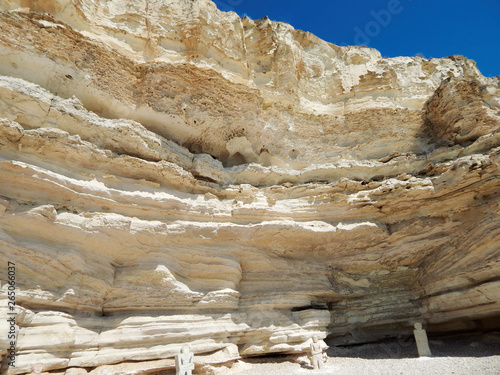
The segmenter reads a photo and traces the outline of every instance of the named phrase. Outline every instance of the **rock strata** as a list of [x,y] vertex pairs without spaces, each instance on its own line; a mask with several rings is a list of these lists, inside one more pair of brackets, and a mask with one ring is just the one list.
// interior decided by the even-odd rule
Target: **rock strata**
[[[0,350],[6,374],[27,374],[35,363],[42,363],[45,371],[71,374],[152,373],[173,368],[173,358],[186,343],[195,354],[199,372],[206,366],[269,353],[298,353],[309,346],[312,335],[332,339],[336,345],[370,342],[413,332],[413,323],[427,321],[427,333],[496,329],[500,308],[500,165],[500,79],[483,77],[472,61],[458,55],[436,60],[417,57],[382,58],[378,51],[362,47],[339,47],[281,22],[254,20],[219,11],[210,0],[116,1],[0,0],[0,253],[16,266],[16,367],[8,367],[8,336],[2,333]],[[0,325],[7,330],[7,268],[2,271]]]

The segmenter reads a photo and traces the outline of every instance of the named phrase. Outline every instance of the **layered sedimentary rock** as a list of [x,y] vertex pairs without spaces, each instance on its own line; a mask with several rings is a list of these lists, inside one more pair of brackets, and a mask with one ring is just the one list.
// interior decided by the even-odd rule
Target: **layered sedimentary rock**
[[488,328],[500,311],[499,212],[500,80],[481,76],[473,61],[460,56],[429,60],[418,57],[383,58],[372,48],[334,46],[292,26],[263,19],[255,21],[219,11],[209,0],[115,1],[0,0],[0,250],[3,258],[1,328],[7,328],[7,260],[16,264],[16,367],[8,367],[7,333],[0,338],[4,368],[11,374],[29,372],[33,363],[43,363],[45,369],[69,373],[147,373],[173,368],[173,357],[187,342],[198,358],[198,365],[220,363],[246,356],[302,351],[314,334],[331,337],[336,344],[361,343],[412,332],[414,322],[427,321],[429,333]]

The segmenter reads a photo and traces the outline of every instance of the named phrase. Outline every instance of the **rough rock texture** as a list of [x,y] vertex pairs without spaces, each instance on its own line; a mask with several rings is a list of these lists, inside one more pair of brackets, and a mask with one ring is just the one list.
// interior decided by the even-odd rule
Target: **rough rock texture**
[[291,26],[264,19],[256,21],[221,12],[209,0],[80,1],[46,0],[0,0],[0,251],[2,255],[0,328],[7,328],[7,261],[15,262],[18,337],[16,367],[7,369],[7,335],[2,332],[0,353],[8,374],[27,373],[35,362],[67,374],[145,374],[173,368],[172,358],[186,342],[196,354],[198,367],[261,354],[298,352],[307,346],[312,335],[328,336],[338,344],[367,342],[411,332],[414,322],[426,320],[429,333],[497,328],[500,311],[500,131],[500,79],[483,77],[472,61],[460,56],[428,60],[418,57],[383,58],[376,50],[359,47],[337,47]]

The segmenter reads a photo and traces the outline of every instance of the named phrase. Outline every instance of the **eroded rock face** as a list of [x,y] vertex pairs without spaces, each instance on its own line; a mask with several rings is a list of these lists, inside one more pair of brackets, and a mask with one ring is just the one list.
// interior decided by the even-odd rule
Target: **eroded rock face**
[[[149,373],[173,367],[172,357],[188,342],[200,366],[234,360],[241,356],[296,352],[308,347],[311,336],[332,337],[337,344],[359,343],[412,332],[414,322],[426,320],[428,332],[477,329],[500,314],[499,222],[500,94],[499,78],[484,78],[471,61],[459,56],[428,60],[417,57],[382,58],[376,50],[359,47],[338,47],[285,24],[263,19],[255,21],[219,11],[209,0],[75,2],[0,0],[0,249],[3,258],[16,264],[17,364],[8,373],[27,373],[35,363],[44,363],[44,369],[81,373]],[[6,286],[2,281],[1,327],[7,327]],[[1,353],[6,364],[6,335],[2,335]]]

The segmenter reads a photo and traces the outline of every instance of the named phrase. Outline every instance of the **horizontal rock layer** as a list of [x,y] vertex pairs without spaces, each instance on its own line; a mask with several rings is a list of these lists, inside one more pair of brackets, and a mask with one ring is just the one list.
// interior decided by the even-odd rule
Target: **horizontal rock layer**
[[[207,363],[219,363],[245,356],[302,351],[314,334],[332,338],[335,344],[360,343],[410,333],[414,322],[427,321],[429,331],[442,332],[476,329],[498,315],[500,301],[499,226],[500,88],[498,78],[483,78],[473,62],[461,56],[428,60],[417,57],[382,58],[376,50],[360,47],[338,47],[285,24],[263,19],[255,21],[219,11],[210,0],[76,2],[0,0],[0,250],[4,260],[16,263],[17,363],[8,373],[27,373],[37,361],[47,369],[78,373],[148,373],[172,368],[172,358],[186,342],[198,357],[198,371]],[[7,268],[2,274],[1,326],[7,329]],[[6,366],[9,344],[2,333],[0,353]]]

